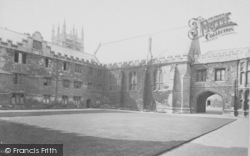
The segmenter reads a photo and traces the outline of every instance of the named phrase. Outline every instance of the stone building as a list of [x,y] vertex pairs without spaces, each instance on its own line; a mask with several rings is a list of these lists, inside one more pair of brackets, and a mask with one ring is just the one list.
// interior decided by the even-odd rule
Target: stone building
[[[82,102],[91,101],[99,101],[102,97],[102,92],[104,68],[99,62],[95,56],[84,52],[83,51],[82,43],[79,47],[78,42],[71,42],[77,45],[64,47],[66,43],[60,43],[58,39],[53,35],[55,43],[51,43],[43,40],[43,38],[39,32],[35,32],[33,35],[17,33],[6,29],[0,28],[0,84],[0,103],[2,106],[7,105],[12,105],[24,104],[29,99],[34,99],[48,103],[55,101],[59,101],[62,103],[72,102],[78,105]],[[72,34],[68,35],[64,29],[62,33],[66,38],[66,39],[60,39],[63,42],[67,39],[69,35],[72,39],[77,39],[77,34]],[[57,37],[62,37],[59,32]]]
[[201,53],[199,43],[199,38],[191,42],[190,48],[185,55],[179,56],[172,56],[165,58],[154,58],[147,64],[145,60],[139,61],[134,61],[119,63],[108,64],[106,67],[110,73],[106,75],[107,82],[105,83],[106,89],[104,93],[112,102],[120,107],[143,110],[143,109],[152,110],[156,110],[161,112],[176,113],[206,113],[207,99],[213,95],[219,95],[222,99],[221,114],[232,114],[239,115],[248,114],[250,96],[249,92],[250,84],[250,48],[228,49]]
[[49,103],[53,101],[57,101],[63,104],[71,102],[79,106],[82,102],[86,103],[91,101],[92,104],[111,105],[120,108],[139,110],[144,110],[174,113],[202,113],[206,112],[206,108],[207,98],[216,94],[221,96],[223,102],[221,113],[242,114],[248,112],[249,102],[250,96],[249,92],[250,84],[250,48],[230,49],[206,52],[201,52],[199,43],[199,39],[192,40],[189,50],[184,55],[174,56],[170,56],[166,58],[154,58],[148,61],[144,60],[132,61],[109,64],[101,64],[95,56],[84,52],[83,44],[83,29],[80,38],[74,29],[69,35],[66,31],[66,24],[64,24],[62,31],[58,30],[56,35],[53,28],[52,35],[52,43],[45,41],[40,33],[36,32],[32,35],[17,33],[6,29],[0,28],[0,106],[24,104],[27,99],[36,99],[45,103]]

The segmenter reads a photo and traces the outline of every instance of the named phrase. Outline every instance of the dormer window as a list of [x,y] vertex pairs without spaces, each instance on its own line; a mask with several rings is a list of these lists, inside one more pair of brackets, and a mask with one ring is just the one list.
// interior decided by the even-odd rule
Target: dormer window
[[33,48],[37,50],[42,50],[42,42],[34,40],[33,41]]

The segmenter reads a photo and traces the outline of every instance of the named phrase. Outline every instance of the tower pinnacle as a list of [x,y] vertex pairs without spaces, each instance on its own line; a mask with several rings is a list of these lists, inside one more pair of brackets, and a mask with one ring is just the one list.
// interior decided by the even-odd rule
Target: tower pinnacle
[[63,33],[66,33],[66,23],[64,18],[63,31],[62,29]]
[[81,35],[82,49],[84,53],[84,32],[83,27],[82,25]]
[[56,33],[60,34],[60,25],[58,23],[58,32]]
[[84,40],[84,32],[83,27],[82,25],[81,35],[81,39]]
[[53,23],[52,30],[52,37],[54,37],[55,36],[55,32],[54,25]]
[[75,35],[75,25],[73,25],[73,35]]

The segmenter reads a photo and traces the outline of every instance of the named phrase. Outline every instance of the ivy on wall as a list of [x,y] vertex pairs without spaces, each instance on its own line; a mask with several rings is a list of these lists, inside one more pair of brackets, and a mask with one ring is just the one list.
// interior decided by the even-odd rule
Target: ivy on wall
[[150,76],[149,70],[150,70],[148,66],[145,73],[144,85],[143,96],[143,106],[144,110],[150,111],[154,111],[155,108],[154,105],[152,93],[152,88]]

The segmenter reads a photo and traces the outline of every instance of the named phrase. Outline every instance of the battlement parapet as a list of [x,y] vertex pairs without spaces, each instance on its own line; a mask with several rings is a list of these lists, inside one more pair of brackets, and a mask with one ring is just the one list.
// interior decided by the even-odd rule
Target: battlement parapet
[[72,61],[78,63],[85,64],[89,64],[99,66],[104,66],[103,64],[96,62],[92,60],[82,59],[84,58],[79,58],[79,56],[75,56],[68,54],[63,54],[60,52],[58,52],[52,51],[50,47],[48,46],[49,51],[52,57],[53,57],[64,60],[68,61]]
[[[64,54],[63,50],[62,52],[53,50],[52,49],[51,45],[48,44],[49,42],[44,41],[43,38],[39,32],[35,32],[32,36],[28,34],[19,34],[14,32],[15,34],[13,35],[18,35],[17,39],[12,40],[7,37],[1,36],[1,33],[0,36],[0,46],[2,46],[7,48],[11,48],[11,49],[39,55],[49,57],[53,57],[57,59],[61,59],[67,61],[71,61],[82,64],[87,64],[99,66],[103,66],[102,64],[98,63],[93,60],[89,60],[93,58],[84,59],[80,59],[79,56],[80,55],[76,55],[68,53]],[[45,43],[45,48],[41,50],[34,49],[29,42],[33,43],[32,42],[32,40],[37,40],[43,43],[43,46]]]
[[103,65],[106,66],[108,68],[123,68],[130,67],[141,66],[146,65],[146,61],[144,60],[136,60],[132,61],[120,62],[105,64]]
[[167,56],[166,58],[164,57],[154,59],[153,64],[158,64],[173,63],[183,62],[187,62],[191,61],[190,56],[185,54],[183,55]]
[[25,49],[26,48],[28,41],[26,39],[22,39],[22,43],[20,42],[16,42],[15,44],[12,40],[8,39],[2,40],[4,39],[0,38],[0,45],[9,47],[14,48],[18,49],[16,48]]
[[237,49],[229,49],[217,51],[212,51],[199,55],[195,55],[195,59],[194,63],[196,64],[203,63],[222,62],[227,61],[231,61],[240,59],[250,57],[250,48],[241,48]]
[[[190,61],[190,56],[188,55],[178,55],[174,56],[168,56],[167,58],[163,57],[157,58],[153,58],[151,61],[151,64],[161,64],[170,63],[185,62]],[[114,63],[104,64],[104,66],[110,69],[119,68],[134,67],[138,67],[147,65],[147,63],[150,63],[150,61],[144,60],[133,60],[135,61],[118,62]]]

